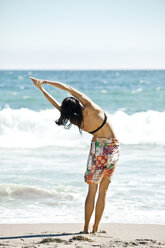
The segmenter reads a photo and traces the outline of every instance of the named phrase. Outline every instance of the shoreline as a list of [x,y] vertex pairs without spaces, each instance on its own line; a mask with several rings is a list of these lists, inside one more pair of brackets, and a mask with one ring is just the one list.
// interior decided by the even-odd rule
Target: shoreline
[[108,223],[104,223],[100,224],[99,232],[95,234],[90,233],[88,234],[82,234],[79,232],[83,230],[83,223],[42,223],[40,224],[0,224],[0,246],[5,247],[24,247],[28,248],[33,247],[77,247],[92,247],[96,246],[101,247],[152,247],[165,247],[165,225],[151,224],[128,224]]

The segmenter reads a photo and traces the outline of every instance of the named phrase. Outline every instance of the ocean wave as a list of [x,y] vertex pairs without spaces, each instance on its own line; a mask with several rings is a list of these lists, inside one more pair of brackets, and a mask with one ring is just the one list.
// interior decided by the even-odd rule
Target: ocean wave
[[[67,148],[86,148],[88,145],[92,135],[85,133],[81,136],[78,130],[74,125],[70,130],[66,130],[62,127],[57,126],[54,121],[59,117],[58,111],[54,109],[50,109],[39,111],[39,112],[25,108],[17,109],[12,109],[8,107],[0,110],[0,147],[7,148],[19,147],[24,148],[31,148],[49,146],[55,146]],[[121,144],[148,144],[165,145],[165,112],[152,111],[133,113],[135,114],[128,114],[122,110],[120,110],[109,115],[113,125]]]
[[122,111],[118,111],[112,115],[113,124],[114,124],[116,130],[121,143],[124,144],[150,144],[161,145],[165,145],[165,112],[161,112],[148,110],[149,111],[144,112],[140,112],[129,115],[126,113]]
[[[55,120],[59,117],[59,112],[55,109],[50,109],[39,111],[39,112],[25,108],[17,109],[12,109],[9,107],[0,110],[0,147],[7,148],[31,148],[49,146],[67,147],[72,148],[76,147],[79,139],[81,137],[79,133],[78,128],[73,126],[70,130],[66,130],[62,127],[60,127],[55,124]],[[82,146],[82,141],[79,145],[79,147]]]
[[27,200],[38,199],[43,199],[48,198],[56,200],[66,201],[75,199],[73,198],[77,199],[74,195],[73,193],[65,192],[66,191],[60,192],[59,193],[56,189],[50,190],[38,186],[34,186],[19,184],[1,184],[0,187],[0,198],[8,197],[14,199],[23,199]]

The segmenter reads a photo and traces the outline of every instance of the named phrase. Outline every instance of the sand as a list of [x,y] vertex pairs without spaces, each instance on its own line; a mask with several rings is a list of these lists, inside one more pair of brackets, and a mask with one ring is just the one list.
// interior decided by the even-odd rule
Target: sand
[[165,225],[131,224],[109,224],[111,223],[101,224],[100,227],[99,232],[95,234],[82,234],[78,233],[83,229],[83,224],[76,224],[78,223],[70,224],[66,224],[61,224],[0,224],[0,247],[19,247],[24,248],[41,247],[72,247],[76,248],[87,247],[99,247],[105,248],[112,247],[140,247],[144,248],[147,247],[158,248],[165,247]]

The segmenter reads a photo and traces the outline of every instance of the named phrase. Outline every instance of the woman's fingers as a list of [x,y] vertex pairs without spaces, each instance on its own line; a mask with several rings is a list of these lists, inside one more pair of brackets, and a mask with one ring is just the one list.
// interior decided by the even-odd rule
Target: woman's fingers
[[35,85],[37,83],[37,79],[36,79],[32,77],[30,77],[30,78]]
[[32,77],[29,78],[32,80],[32,81],[36,86],[40,84],[41,84],[42,80],[37,79]]
[[30,78],[35,86],[40,89],[42,89],[41,84],[42,80],[37,79],[32,77],[30,77]]
[[30,77],[29,78],[33,81],[38,79],[31,77]]

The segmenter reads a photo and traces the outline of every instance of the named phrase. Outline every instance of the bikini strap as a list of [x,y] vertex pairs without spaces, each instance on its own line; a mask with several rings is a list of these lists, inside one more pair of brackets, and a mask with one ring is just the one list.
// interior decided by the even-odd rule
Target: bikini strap
[[104,112],[104,120],[101,126],[96,129],[96,130],[90,132],[88,132],[92,134],[96,132],[102,128],[106,122],[107,120],[107,116]]

